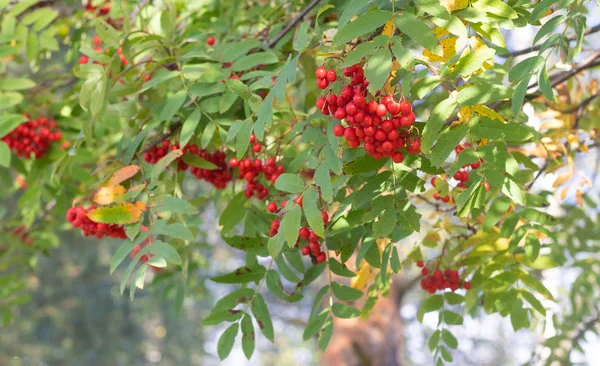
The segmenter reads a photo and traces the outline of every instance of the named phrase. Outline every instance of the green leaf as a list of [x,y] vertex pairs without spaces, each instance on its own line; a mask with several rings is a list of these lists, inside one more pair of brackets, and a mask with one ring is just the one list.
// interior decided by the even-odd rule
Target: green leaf
[[219,169],[219,167],[215,165],[215,164],[204,159],[197,155],[193,154],[185,154],[182,158],[183,162],[190,166],[195,167],[197,167],[206,170],[214,170]]
[[236,136],[236,140],[235,147],[237,158],[240,159],[244,156],[248,148],[251,135],[252,131],[252,121],[249,119],[242,121],[240,126],[239,131]]
[[329,316],[329,311],[324,311],[316,316],[311,318],[307,324],[305,329],[303,333],[303,340],[306,341],[315,336],[320,329],[322,328]]
[[390,265],[392,269],[392,270],[396,275],[401,269],[401,263],[399,257],[398,251],[396,247],[397,246],[393,246],[391,259],[390,260]]
[[354,307],[345,304],[339,303],[334,303],[332,306],[332,310],[334,315],[339,318],[345,318],[343,319],[358,317],[360,314],[360,310],[359,310]]
[[411,96],[421,99],[425,97],[427,94],[440,85],[441,81],[440,76],[434,75],[436,76],[427,76],[421,79],[414,84],[411,89]]
[[240,324],[242,332],[242,347],[244,354],[249,361],[255,349],[255,336],[254,329],[251,317],[249,315],[245,315],[242,319]]
[[258,264],[240,267],[232,272],[219,276],[210,278],[210,280],[215,282],[222,283],[240,283],[257,282],[261,280],[264,276],[266,271],[264,267]]
[[459,37],[467,37],[468,33],[466,27],[458,17],[451,15],[445,18],[435,18],[435,17],[430,20],[439,27],[445,28],[447,30],[451,33]]
[[360,14],[360,10],[364,8],[367,5],[364,0],[350,0],[344,2],[344,9],[340,16],[338,22],[340,28],[349,22],[355,15]]
[[135,246],[139,244],[143,241],[147,239],[150,234],[149,232],[142,232],[136,239],[135,241],[127,241],[122,244],[117,250],[113,257],[110,265],[110,269],[109,273],[112,274],[122,261],[131,253]]
[[509,72],[509,81],[512,82],[518,81],[532,74],[536,70],[544,64],[544,57],[537,55],[539,56],[533,56],[523,60],[513,67]]
[[194,236],[190,230],[180,222],[168,224],[165,220],[161,220],[155,221],[151,228],[151,232],[155,235],[162,235],[182,240],[192,241],[194,240]]
[[213,309],[211,313],[226,310],[230,310],[234,308],[241,303],[248,303],[252,297],[256,301],[260,295],[257,293],[255,298],[255,291],[250,288],[240,288],[236,290],[218,300]]
[[451,305],[456,305],[460,304],[465,301],[465,297],[456,293],[452,292],[447,292],[444,294],[444,298],[447,303]]
[[336,282],[332,282],[332,286],[333,294],[339,299],[345,301],[354,301],[359,299],[365,294],[361,291],[353,288]]
[[465,77],[467,77],[474,72],[480,69],[483,65],[483,63],[493,58],[495,54],[495,50],[490,48],[484,48],[479,50],[475,50],[475,52],[463,53],[461,57],[457,63],[449,66],[448,71],[444,72],[445,75],[449,71],[451,77],[458,75]]
[[293,46],[294,50],[299,51],[303,51],[308,45],[310,41],[311,35],[309,30],[310,24],[309,22],[302,22],[300,26],[293,41]]
[[411,51],[407,50],[402,44],[402,38],[397,36],[392,38],[393,45],[392,43],[391,49],[396,59],[400,64],[403,69],[411,69],[414,63],[414,57]]
[[292,193],[301,193],[304,189],[304,183],[302,179],[298,175],[289,173],[282,173],[278,178],[275,183],[275,188],[281,191]]
[[173,264],[180,265],[182,263],[180,255],[174,247],[167,243],[162,241],[156,240],[149,247],[151,253],[159,256],[163,258],[168,262]]
[[196,207],[189,202],[183,199],[167,195],[160,197],[157,203],[157,212],[167,212],[183,214],[196,214],[198,211]]
[[525,251],[529,260],[533,262],[537,259],[539,254],[541,245],[539,240],[534,234],[530,234],[526,236],[525,245]]
[[0,110],[9,108],[18,104],[23,100],[23,98],[22,94],[15,92],[6,92],[4,93],[0,93]]
[[[510,314],[510,318],[514,331],[525,328],[529,327],[529,310],[519,307],[515,306],[512,310]],[[516,305],[520,305],[518,302]]]
[[376,238],[388,237],[396,226],[397,226],[397,222],[396,218],[397,212],[394,208],[389,208],[384,211],[379,217],[377,221],[373,223],[372,227],[373,235]]
[[179,109],[181,108],[187,97],[187,93],[183,90],[182,90],[171,96],[164,107],[161,112],[159,117],[159,121],[171,121]]
[[531,128],[523,124],[517,123],[504,123],[500,121],[487,118],[480,118],[480,121],[470,129],[474,139],[488,138],[505,142],[524,142],[530,140],[534,137]]
[[229,310],[215,311],[211,312],[209,315],[202,320],[201,324],[205,326],[210,326],[219,324],[225,321],[234,322],[238,320],[242,317],[243,313],[242,311],[234,311],[227,309]]
[[117,48],[119,47],[119,33],[110,25],[102,19],[98,19],[96,25],[96,33],[100,38],[104,44],[110,47]]
[[457,107],[457,104],[453,97],[448,97],[448,98],[437,104],[433,109],[429,118],[424,127],[422,135],[422,151],[429,151],[433,145],[434,141],[445,122],[452,114]]
[[294,292],[290,293],[284,290],[282,283],[277,272],[273,270],[268,270],[266,280],[267,287],[272,294],[281,299],[288,302],[296,302],[302,299],[303,295],[298,292]]
[[459,325],[463,324],[463,318],[461,315],[454,312],[447,310],[443,310],[443,315],[444,323],[451,325]]
[[27,118],[22,115],[18,114],[5,114],[0,116],[0,138],[2,138],[12,131],[18,126],[22,123],[27,121]]
[[281,222],[281,227],[283,230],[284,236],[288,246],[293,247],[295,246],[298,239],[299,232],[302,215],[302,210],[298,204],[290,204],[285,208],[289,208],[288,209],[283,218]]
[[223,240],[230,246],[237,249],[250,253],[265,257],[269,256],[267,249],[266,239],[259,237],[237,236],[222,236]]
[[186,146],[192,137],[201,118],[201,111],[197,109],[190,114],[186,120],[183,125],[180,133],[179,142],[180,146]]
[[225,359],[231,352],[232,349],[235,342],[235,339],[238,333],[239,328],[239,324],[236,322],[227,328],[220,337],[218,341],[217,349],[218,355],[221,360]]
[[520,205],[524,205],[524,193],[518,185],[518,184],[508,177],[506,177],[504,184],[502,187],[502,192],[508,197]]
[[355,20],[341,27],[335,35],[333,39],[333,45],[341,45],[375,30],[386,23],[390,19],[392,18],[392,12],[386,11],[376,10],[360,16]]
[[25,78],[5,78],[0,80],[0,90],[11,91],[15,91],[28,89],[32,88],[36,86],[35,82],[29,79]]
[[366,62],[364,74],[369,83],[368,88],[371,93],[375,94],[375,92],[381,89],[385,83],[390,74],[392,60],[392,56],[388,48],[382,48],[373,54]]
[[546,314],[546,310],[540,301],[532,294],[528,291],[521,288],[520,293],[522,296],[533,308],[534,309],[540,313],[540,315],[545,316]]
[[466,125],[462,124],[457,126],[451,126],[441,133],[435,146],[432,151],[430,161],[433,166],[440,167],[452,152],[459,142],[467,135],[469,129]]
[[546,14],[552,5],[556,4],[556,0],[542,0],[536,4],[533,10],[529,19],[529,23],[534,23],[538,20],[544,15]]
[[441,309],[444,303],[444,298],[440,295],[432,295],[424,300],[421,306],[421,308],[424,313],[426,313],[434,311]]
[[329,171],[329,169],[325,163],[321,163],[315,172],[314,177],[315,181],[317,185],[320,189],[322,198],[327,202],[331,202],[333,198],[333,194],[331,178]]
[[510,6],[506,4],[500,0],[479,0],[473,3],[474,7],[504,18],[510,19],[514,19],[518,18],[518,13]]
[[265,337],[272,342],[274,342],[274,333],[273,326],[270,314],[266,303],[264,299],[261,294],[256,294],[251,306],[251,310],[259,327],[259,328]]
[[554,299],[550,291],[545,287],[541,281],[529,274],[524,272],[520,272],[520,276],[519,277],[522,282],[546,298],[552,300]]
[[438,346],[440,338],[440,335],[441,333],[439,329],[436,329],[430,337],[428,342],[428,346],[431,351],[434,351]]
[[205,127],[203,131],[200,143],[201,148],[205,149],[210,143],[214,135],[214,133],[216,129],[216,124],[212,121],[205,126]]
[[[157,183],[155,182],[166,169],[172,163],[183,155],[183,153],[181,149],[171,151],[165,156],[156,163],[152,169],[151,174],[151,179],[154,183],[154,187]],[[153,186],[152,184],[149,186]]]
[[546,65],[544,65],[541,69],[539,76],[538,83],[539,87],[543,94],[549,101],[554,102],[556,101],[556,99],[550,82],[546,67]]
[[506,213],[512,201],[504,197],[500,197],[495,199],[490,207],[487,212],[484,219],[483,228],[484,231],[488,231],[499,222],[500,218]]
[[231,69],[236,72],[247,70],[262,64],[262,65],[266,65],[276,63],[279,61],[277,56],[272,52],[258,52],[245,56],[236,61],[232,64]]
[[412,39],[425,48],[426,48],[435,53],[439,47],[438,39],[428,26],[414,15],[408,12],[403,12],[402,14],[396,15],[395,20],[396,25],[401,32],[407,34]]
[[484,104],[495,101],[509,99],[512,95],[512,90],[501,85],[496,85],[484,83],[472,84],[460,89],[456,97],[458,103],[461,107],[479,104]]
[[566,19],[566,15],[559,15],[544,23],[544,24],[538,31],[535,36],[533,40],[532,45],[534,45],[541,39],[545,36],[557,29],[560,23],[561,23]]
[[6,167],[7,169],[10,165],[11,157],[11,152],[9,147],[4,141],[0,141],[0,166]]
[[376,159],[370,155],[363,155],[346,165],[343,169],[344,172],[351,175],[355,175],[373,171],[374,170],[379,170],[389,159]]
[[333,322],[331,318],[325,323],[325,324],[322,328],[318,338],[318,344],[321,351],[324,352],[328,345],[331,339],[333,332]]
[[451,332],[446,329],[442,329],[441,336],[442,339],[447,346],[453,349],[456,349],[458,345],[458,342],[456,338]]
[[324,225],[321,213],[317,206],[318,194],[316,190],[313,186],[310,186],[304,194],[303,197],[303,208],[306,219],[309,225],[316,235],[322,238],[324,237]]
[[274,236],[269,239],[267,245],[268,254],[272,257],[274,258],[278,257],[282,250],[285,243],[285,239],[284,232],[283,228],[280,228],[279,232]]
[[221,215],[219,219],[219,225],[223,227],[222,230],[227,231],[242,221],[245,215],[245,211],[244,207],[247,201],[242,191],[231,199]]

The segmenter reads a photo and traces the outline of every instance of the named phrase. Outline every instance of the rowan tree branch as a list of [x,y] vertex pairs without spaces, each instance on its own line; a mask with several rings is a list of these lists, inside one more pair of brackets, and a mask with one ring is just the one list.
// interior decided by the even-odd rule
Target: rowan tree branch
[[[516,51],[514,51],[498,55],[499,57],[506,58],[519,56],[534,52],[540,50],[542,44],[539,44],[539,45],[520,50]],[[600,24],[599,24],[587,30],[584,34],[584,36],[595,33],[600,31]],[[567,37],[568,41],[572,41],[576,40],[576,36],[574,34],[573,36]]]
[[291,22],[286,25],[277,35],[265,45],[270,48],[274,47],[277,43],[309,13],[321,0],[312,0],[304,9],[293,18]]

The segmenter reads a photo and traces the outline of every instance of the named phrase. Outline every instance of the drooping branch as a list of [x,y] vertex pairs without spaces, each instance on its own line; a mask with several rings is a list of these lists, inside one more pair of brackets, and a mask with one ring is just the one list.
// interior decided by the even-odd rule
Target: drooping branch
[[322,0],[312,0],[304,9],[293,18],[291,22],[286,25],[277,35],[266,44],[267,47],[272,48],[292,29]]
[[[537,51],[541,50],[541,44],[539,44],[539,45],[516,51],[500,54],[497,56],[504,58],[514,57],[523,55]],[[587,30],[584,34],[584,36],[595,33],[600,31],[600,24],[599,24]],[[568,41],[572,41],[576,40],[576,36],[569,36],[571,37],[567,37]]]

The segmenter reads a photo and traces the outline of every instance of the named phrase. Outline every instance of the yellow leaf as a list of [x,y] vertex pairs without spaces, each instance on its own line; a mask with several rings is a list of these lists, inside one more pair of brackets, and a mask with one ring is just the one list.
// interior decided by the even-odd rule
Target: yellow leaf
[[583,206],[582,195],[583,197],[583,192],[580,190],[576,190],[576,200],[579,206]]
[[436,37],[439,38],[443,37],[444,36],[449,34],[449,33],[446,28],[440,27],[436,27],[433,31]]
[[122,168],[114,172],[110,179],[108,180],[107,185],[108,186],[119,184],[124,181],[136,175],[140,171],[140,167],[135,165],[130,165]]
[[486,106],[482,105],[475,105],[471,107],[473,111],[474,112],[479,115],[483,117],[487,117],[491,119],[496,119],[502,121],[500,122],[505,122],[505,120],[500,114]]
[[401,67],[400,63],[396,60],[395,59],[392,63],[391,72],[390,70],[390,75],[384,85],[384,89],[388,96],[389,95],[394,95],[395,93],[395,85],[391,85],[392,81],[395,79],[397,72],[400,68]]
[[481,138],[478,142],[478,146],[486,146],[488,144],[489,140],[490,139],[485,138]]
[[382,253],[387,245],[390,243],[390,239],[386,238],[379,238],[381,239],[377,239],[376,242],[378,246],[380,253]]
[[467,122],[471,117],[473,112],[472,108],[467,106],[468,107],[464,107],[460,108],[459,113],[458,111],[459,122],[464,123],[462,122]]
[[396,28],[396,26],[394,22],[394,18],[390,18],[392,19],[388,20],[384,26],[384,27],[381,34],[386,36],[391,37],[394,35]]
[[362,290],[366,287],[367,283],[373,279],[370,265],[364,261],[357,273],[351,280],[351,287],[357,289]]
[[570,172],[567,172],[560,174],[554,182],[553,184],[553,188],[560,186],[562,184],[568,180],[573,176],[573,172],[572,171],[568,171]]
[[587,152],[585,153],[589,152],[589,149],[587,145],[584,144],[579,146],[579,150],[582,152]]
[[439,41],[442,47],[442,56],[433,53],[426,49],[424,49],[422,53],[424,57],[433,62],[443,62],[447,61],[455,55],[457,51],[456,49],[457,37],[448,37]]
[[142,214],[146,209],[146,204],[140,201],[134,203],[126,203],[114,206],[99,208],[88,212],[87,217],[94,222],[116,224],[131,224],[139,221]]
[[560,199],[563,200],[566,198],[567,193],[569,189],[569,186],[567,186],[563,188],[560,193]]
[[110,204],[114,202],[120,202],[125,194],[126,190],[123,186],[116,184],[118,185],[107,186],[109,187],[103,187],[94,194],[93,198],[93,202],[100,205],[106,205]]
[[467,7],[469,2],[468,0],[440,0],[441,5],[443,6],[450,12],[457,10],[463,9]]

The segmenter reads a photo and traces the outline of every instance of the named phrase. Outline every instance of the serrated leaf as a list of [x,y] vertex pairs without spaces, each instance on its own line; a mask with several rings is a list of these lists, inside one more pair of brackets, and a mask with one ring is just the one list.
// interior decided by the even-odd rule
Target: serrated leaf
[[275,188],[281,191],[292,193],[301,193],[304,189],[304,183],[302,179],[298,175],[289,173],[282,173],[278,178],[275,183]]
[[343,319],[358,317],[360,314],[360,310],[359,310],[354,307],[345,304],[339,303],[334,303],[332,306],[332,310],[334,315],[339,318],[345,318]]
[[360,15],[357,19],[350,23],[343,25],[334,36],[333,41],[334,45],[341,45],[375,30],[379,27],[385,24],[388,20],[392,18],[392,13],[388,11],[377,10],[364,14]]
[[236,155],[238,159],[241,159],[245,154],[248,148],[249,144],[250,137],[252,132],[252,121],[248,119],[241,122],[238,133],[236,135],[236,141],[235,145]]
[[401,32],[407,34],[412,39],[424,47],[435,53],[439,47],[437,38],[428,26],[414,15],[408,12],[403,12],[403,13],[395,16],[395,21],[396,25]]
[[270,314],[266,303],[263,298],[261,294],[256,294],[251,306],[251,310],[261,331],[265,337],[273,343],[274,341],[274,333],[273,326]]
[[197,127],[200,121],[202,115],[200,110],[196,109],[190,114],[183,124],[179,137],[179,146],[186,146],[194,134]]
[[459,325],[463,324],[463,319],[462,315],[456,313],[449,310],[444,310],[443,315],[444,323],[451,325]]
[[155,221],[151,228],[151,232],[155,235],[162,235],[182,240],[192,241],[194,240],[194,236],[190,230],[180,222],[170,223],[172,224],[167,223],[166,221],[161,219],[162,220]]
[[324,237],[324,225],[321,213],[317,206],[318,194],[316,190],[313,186],[310,186],[304,194],[303,197],[303,208],[306,219],[309,225],[316,235],[320,237]]
[[294,247],[298,239],[299,232],[302,215],[302,211],[299,205],[295,204],[290,204],[285,208],[289,207],[283,218],[281,222],[281,227],[283,230],[285,239],[289,247]]
[[390,74],[392,62],[392,56],[388,48],[382,48],[370,56],[365,66],[364,75],[369,83],[368,88],[373,94],[382,88]]
[[151,253],[159,256],[165,259],[169,263],[175,264],[177,265],[181,265],[182,261],[180,256],[176,249],[168,243],[159,240],[155,240],[149,247]]
[[251,317],[246,315],[242,318],[240,326],[242,331],[242,347],[244,354],[249,361],[254,351],[255,347],[255,336],[254,329]]
[[306,341],[315,336],[324,325],[329,316],[329,311],[324,311],[318,315],[311,318],[307,324],[305,329],[303,333],[303,340]]
[[332,288],[334,296],[337,298],[344,301],[354,301],[360,299],[364,294],[362,291],[336,282],[332,282]]
[[146,209],[147,205],[140,201],[133,203],[128,203],[120,204],[115,206],[99,208],[88,212],[87,217],[91,220],[98,223],[120,224],[120,225],[134,223],[139,221],[141,216]]
[[453,97],[448,97],[448,98],[437,104],[432,111],[430,116],[423,129],[422,138],[422,151],[429,151],[433,145],[434,141],[445,122],[452,114],[452,112],[457,108],[457,104]]
[[223,332],[218,341],[217,348],[218,355],[221,360],[225,359],[230,354],[232,349],[235,342],[235,339],[238,333],[239,328],[239,324],[236,322],[230,326]]
[[288,302],[296,302],[302,299],[303,295],[300,293],[295,291],[291,293],[285,291],[282,284],[278,274],[273,270],[268,270],[266,280],[267,287],[272,294],[281,299]]

